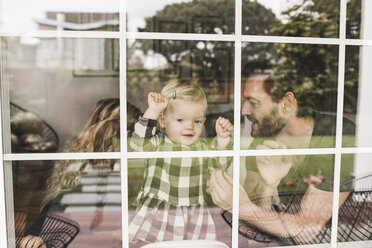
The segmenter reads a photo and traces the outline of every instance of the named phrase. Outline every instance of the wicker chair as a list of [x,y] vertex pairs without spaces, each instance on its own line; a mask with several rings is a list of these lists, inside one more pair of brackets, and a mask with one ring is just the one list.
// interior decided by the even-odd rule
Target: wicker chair
[[[32,235],[37,236],[42,239],[48,248],[63,248],[67,247],[78,234],[80,229],[79,225],[75,221],[53,214],[41,214],[37,221],[33,225],[32,227],[27,230],[24,236]],[[21,239],[19,238],[16,242],[16,246],[19,247]]]
[[[31,149],[20,142],[14,142],[14,139],[12,139],[12,153],[30,153],[57,152],[59,143],[59,138],[57,132],[46,122],[40,118],[35,114],[11,102],[10,105],[11,129],[12,136],[19,138],[16,140],[20,140],[22,135],[30,131],[24,128],[35,129],[32,133],[40,135],[41,139],[40,143],[44,145],[39,147],[35,149]],[[20,114],[26,114],[28,113],[33,115],[36,117],[37,123],[32,123],[33,119],[22,118],[24,119],[19,118],[16,121],[14,117]],[[27,117],[27,115],[23,115],[22,117]]]
[[[70,242],[74,239],[79,232],[79,225],[75,222],[57,215],[48,213],[49,204],[40,212],[40,204],[46,187],[45,182],[52,172],[54,167],[53,161],[13,161],[12,165],[14,194],[15,212],[20,216],[25,216],[25,220],[19,221],[15,220],[15,228],[17,236],[16,241],[16,246],[19,247],[22,238],[29,235],[37,236],[43,240],[48,248],[60,248],[67,247]],[[55,152],[58,150],[59,138],[56,132],[50,125],[35,114],[13,103],[10,103],[11,130],[12,136],[12,153],[36,153]],[[28,229],[23,233],[24,228]]]
[[[350,193],[348,197],[339,210],[338,231],[337,240],[341,242],[359,241],[372,240],[372,173],[368,173],[340,186],[345,186],[345,184],[352,184],[355,186],[355,190]],[[315,238],[310,243],[303,240],[288,238],[282,238],[271,235],[262,231],[248,222],[247,221],[239,220],[239,233],[247,238],[262,242],[277,242],[283,245],[295,245],[312,244],[331,243],[331,226],[332,220],[329,220]],[[300,203],[304,193],[287,193],[279,195],[281,199],[285,199],[285,203],[280,206],[273,206],[272,209],[276,211],[292,214],[298,212],[300,209]],[[224,209],[222,216],[231,227],[232,219],[232,213]]]

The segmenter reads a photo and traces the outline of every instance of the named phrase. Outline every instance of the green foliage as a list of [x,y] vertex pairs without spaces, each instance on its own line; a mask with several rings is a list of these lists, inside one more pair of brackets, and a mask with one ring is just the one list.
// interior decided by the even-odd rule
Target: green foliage
[[273,12],[265,7],[259,3],[255,1],[243,0],[242,7],[242,34],[249,35],[277,35],[273,28],[280,23],[276,18]]
[[[146,27],[138,31],[157,32],[179,32],[206,33],[227,34],[234,33],[235,29],[235,0],[194,0],[194,1],[183,3],[169,4],[163,9],[159,11],[152,17],[146,18]],[[199,78],[212,77],[219,78],[219,81],[228,79],[231,81],[233,76],[234,44],[230,42],[186,41],[166,40],[162,41],[144,40],[137,40],[135,46],[146,54],[150,51],[162,54],[171,65],[175,68],[179,67],[182,61],[186,61],[202,68],[204,70],[198,70],[195,75],[190,76]],[[244,18],[242,29],[245,34],[268,34],[274,25],[279,23],[274,14],[263,6],[254,1],[244,0],[242,13]],[[254,70],[258,70],[262,71],[270,67],[270,63],[268,53],[271,45],[266,43],[252,43],[250,44],[243,44],[243,51],[242,64],[244,65],[243,74],[249,74]],[[205,70],[213,71],[214,75],[205,75]],[[179,74],[180,78],[186,76]]]
[[277,44],[273,53],[273,57],[280,58],[279,63],[274,66],[274,75],[278,82],[273,90],[272,95],[275,100],[279,100],[287,91],[291,91],[295,94],[299,107],[297,115],[302,116],[312,116],[314,110],[323,111],[329,111],[334,112],[336,108],[337,78],[338,52],[338,47],[329,45],[284,44]]
[[146,25],[144,29],[138,31],[157,32],[162,32],[203,33],[234,33],[234,20],[235,12],[233,0],[192,0],[194,1],[180,3],[170,4],[163,9],[159,11],[152,17],[146,18]]
[[[314,110],[331,112],[335,112],[336,106],[338,67],[338,47],[329,45],[254,43],[242,43],[242,74],[243,78],[256,73],[263,73],[272,71],[279,82],[279,86],[274,91],[274,97],[280,98],[282,93],[288,90],[293,90],[297,97],[300,107],[298,115],[303,116],[312,115]],[[154,73],[160,74],[164,77],[189,77],[205,84],[220,84],[226,82],[233,83],[234,42],[193,41],[165,40],[136,40],[128,50],[138,49],[145,53],[161,54],[168,62],[167,68]],[[243,17],[242,30],[243,34],[292,36],[297,37],[314,37],[337,38],[339,34],[339,20],[340,0],[303,0],[283,12],[285,22],[279,22],[273,13],[255,1],[243,0]],[[139,31],[164,32],[183,32],[229,34],[234,33],[235,27],[235,0],[195,0],[185,3],[169,4],[152,17],[146,18],[146,27]],[[346,70],[355,72],[345,75],[345,109],[350,112],[356,113],[357,84],[359,56],[351,49],[347,49]],[[359,37],[360,31],[360,18],[361,8],[359,0],[348,0],[347,37]],[[147,82],[133,83],[133,95],[145,91],[139,85],[154,89],[159,80],[156,75],[154,78],[141,79]],[[128,66],[136,69],[143,68],[140,62],[132,59]],[[213,92],[217,92],[218,87],[214,87]]]
[[302,0],[302,2],[291,7],[282,13],[287,22],[281,24],[274,28],[277,33],[284,36],[309,37],[319,37],[334,38],[338,37],[339,25],[339,12],[340,8],[339,4],[339,0],[330,0],[326,1],[322,0]]
[[[290,44],[276,44],[274,47],[273,58],[279,62],[273,67],[275,76],[279,82],[273,93],[276,99],[280,99],[284,92],[290,90],[294,92],[299,104],[298,116],[307,116],[312,115],[315,110],[321,111],[336,112],[338,68],[338,46],[324,45]],[[324,0],[304,0],[299,4],[294,6],[282,13],[287,17],[288,22],[282,23],[274,28],[279,35],[287,36],[310,37],[328,37],[326,38],[338,37],[339,23],[339,16],[340,2],[336,0],[322,1]],[[354,89],[352,94],[346,93],[347,97],[351,100],[347,102],[348,108],[355,113],[356,109],[356,100],[355,87],[357,83],[357,75],[348,75],[345,89]],[[357,67],[358,63],[357,53],[350,52],[346,54],[348,59],[347,64],[351,67]],[[353,26],[359,26],[357,17],[353,18]],[[350,16],[358,15],[357,6],[354,5],[356,13],[350,13]]]

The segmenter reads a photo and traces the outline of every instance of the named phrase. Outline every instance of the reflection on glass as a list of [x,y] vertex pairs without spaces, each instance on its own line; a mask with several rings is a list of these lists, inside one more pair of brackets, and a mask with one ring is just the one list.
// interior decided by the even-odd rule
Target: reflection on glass
[[[366,11],[365,7],[367,7],[369,1],[357,0],[350,0],[348,1],[347,2],[347,10],[346,31],[346,38],[353,38],[358,39],[362,38],[361,35],[362,19],[362,9],[365,13]],[[362,8],[362,2],[364,2],[367,4]],[[368,25],[369,24],[365,25],[367,27]]]
[[[128,167],[129,217],[129,231],[130,247],[139,247],[147,243],[184,239],[191,240],[218,240],[231,245],[231,229],[224,221],[220,214],[221,209],[213,203],[212,197],[216,189],[211,174],[231,170],[232,159],[227,157],[195,158],[185,158],[167,158],[133,159],[128,160]],[[232,190],[232,181],[230,185]]]
[[71,242],[71,246],[82,247],[121,247],[121,217],[120,162],[112,160],[102,160],[78,161],[66,160],[64,161],[13,161],[12,168],[15,231],[17,247],[26,247],[27,242],[38,242],[49,247],[64,247]]
[[223,0],[225,1],[211,0],[194,1],[186,0],[176,0],[156,2],[150,0],[140,1],[141,2],[127,0],[127,4],[128,26],[127,30],[131,32],[156,32],[179,33],[197,33],[220,34],[230,34],[235,32],[235,22],[234,18],[235,14],[235,4],[233,0]]
[[[233,130],[232,124],[233,118],[233,58],[234,50],[233,43],[200,41],[171,41],[136,40],[128,42],[128,59],[128,130],[132,131],[132,140],[130,148],[136,151],[185,150],[232,149],[231,137]],[[151,148],[147,142],[145,147],[140,144],[144,139],[151,138],[149,130],[153,130],[151,134],[153,140]],[[143,117],[137,120],[137,131],[134,130],[136,117],[143,113]],[[160,144],[162,139],[166,140],[164,144]]]
[[[240,200],[239,231],[247,238],[244,244],[241,239],[241,248],[250,243],[256,241],[269,243],[273,245],[294,245],[309,244],[330,243],[331,235],[332,197],[334,170],[334,155],[300,155],[292,156],[283,155],[279,156],[268,156],[244,157],[241,169],[241,173],[245,174],[245,180],[242,186]],[[342,173],[350,174],[350,171],[342,171]]]
[[242,19],[243,17],[242,33],[248,35],[275,35],[301,37],[321,37],[334,38],[338,37],[339,21],[340,1],[334,0],[325,2],[321,0],[306,0],[302,1],[294,0],[278,0],[274,1],[266,0],[249,1],[247,0],[243,2],[243,8]]
[[[327,45],[283,44],[251,43],[244,43],[242,49],[242,76],[243,80],[242,91],[243,100],[242,111],[244,118],[241,149],[307,148],[326,147],[335,147],[336,120],[338,47]],[[279,144],[262,144],[267,139],[276,140]]]
[[342,157],[342,171],[350,171],[349,164],[344,162],[345,161],[353,159],[355,161],[355,165],[349,176],[341,174],[340,197],[340,205],[343,204],[339,210],[338,225],[338,233],[337,240],[340,242],[348,242],[343,244],[338,244],[339,247],[358,247],[358,241],[366,241],[371,240],[372,234],[371,215],[372,217],[372,207],[371,203],[372,197],[372,175],[370,167],[370,162],[372,157],[371,154],[344,154]]
[[2,0],[2,9],[0,23],[0,28],[6,30],[20,30],[24,31],[35,30],[58,30],[81,31],[119,31],[119,0],[107,0],[104,4],[99,0],[87,1],[89,0],[77,0],[79,1],[68,0],[63,2],[53,2],[45,0],[37,0],[30,2],[25,2],[21,0]]
[[[119,53],[118,40],[110,39],[86,39],[36,38],[2,39],[3,68],[1,77],[6,80],[2,81],[2,90],[9,93],[9,98],[3,98],[4,113],[8,113],[4,119],[6,148],[6,152],[20,153],[51,152],[61,151],[65,147],[65,143],[75,137],[75,147],[69,147],[68,152],[81,152],[118,151],[120,147],[119,142],[119,102],[118,95],[119,81],[118,77],[119,65]],[[104,140],[108,142],[102,148],[98,144]]]
[[367,146],[371,146],[372,133],[370,130],[370,126],[372,122],[371,114],[372,114],[370,106],[370,93],[371,88],[369,80],[372,75],[369,68],[371,64],[370,57],[372,53],[372,48],[367,46],[346,46],[346,55],[347,57],[345,65],[345,84],[344,107],[344,119],[348,119],[355,123],[357,127],[352,133],[344,133],[343,141],[353,140],[355,143],[344,144],[344,146],[355,146],[360,147]]
[[[358,120],[360,115],[360,103],[361,99],[359,95],[361,94],[359,88],[364,86],[360,84],[360,60],[359,62],[360,54],[360,48],[357,46],[347,46],[346,49],[345,71],[344,96],[344,106],[343,113],[344,117],[343,130],[343,147],[350,147],[357,146],[359,137],[356,136],[361,124]],[[357,126],[357,128],[347,130],[344,126],[349,126],[349,122]],[[368,136],[367,132],[362,135],[364,136]]]

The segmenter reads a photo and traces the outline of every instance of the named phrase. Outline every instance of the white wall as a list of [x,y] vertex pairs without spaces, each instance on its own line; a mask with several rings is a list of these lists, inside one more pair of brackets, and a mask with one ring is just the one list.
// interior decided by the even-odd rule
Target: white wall
[[[357,120],[356,143],[358,147],[372,146],[372,112],[371,103],[372,85],[371,81],[372,77],[372,47],[362,46],[360,48],[360,63],[359,86],[358,105]],[[372,39],[372,30],[370,26],[372,22],[372,0],[362,0],[362,14],[361,39]],[[359,174],[371,171],[370,164],[370,157],[362,155],[357,155],[356,160],[355,173]]]

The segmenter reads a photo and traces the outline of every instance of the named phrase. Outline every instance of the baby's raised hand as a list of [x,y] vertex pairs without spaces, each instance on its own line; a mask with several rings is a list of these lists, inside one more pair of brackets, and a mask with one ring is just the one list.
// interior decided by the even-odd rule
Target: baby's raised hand
[[159,93],[155,92],[150,92],[148,95],[148,102],[149,108],[157,109],[158,110],[162,111],[167,107],[168,103],[168,99],[163,95]]
[[217,120],[216,123],[216,131],[217,137],[224,138],[229,138],[233,131],[233,126],[229,120],[220,116]]
[[160,113],[167,107],[168,103],[168,99],[163,95],[159,93],[155,92],[150,92],[148,95],[148,103],[149,107],[146,111],[144,115],[144,117],[152,119],[157,119]]
[[230,141],[230,135],[232,134],[233,130],[233,126],[229,120],[220,116],[217,120],[216,123],[217,142],[218,144],[219,149],[223,149],[226,148],[226,147]]

